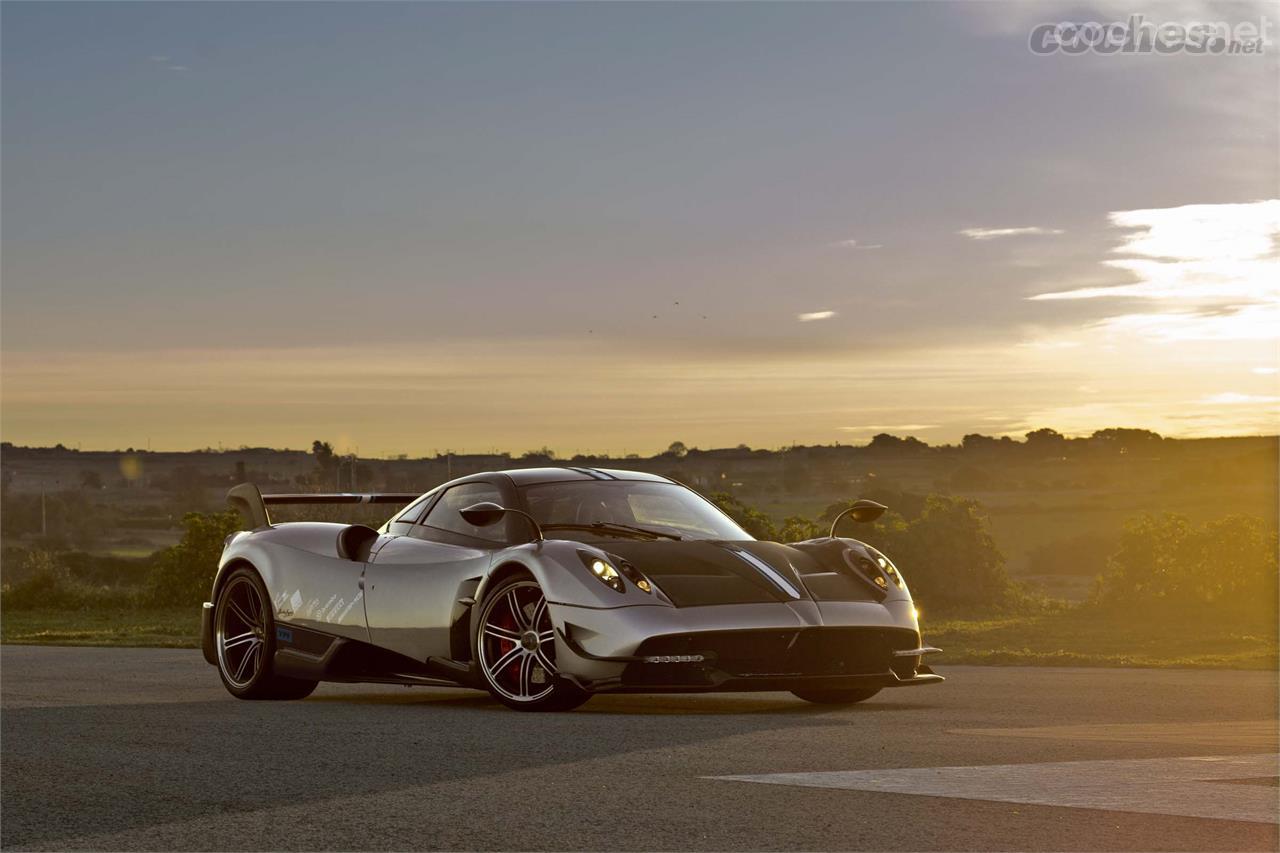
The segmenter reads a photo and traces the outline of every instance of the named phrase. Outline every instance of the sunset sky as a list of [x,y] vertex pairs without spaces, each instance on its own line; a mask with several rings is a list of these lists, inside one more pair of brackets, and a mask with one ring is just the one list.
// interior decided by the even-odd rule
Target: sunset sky
[[862,443],[881,430],[943,443],[971,432],[1017,435],[1043,425],[1071,434],[1124,425],[1186,436],[1280,431],[1280,44],[1260,56],[1033,56],[1027,32],[1042,20],[1259,20],[1277,5],[928,3],[748,4],[88,3],[3,4],[1,429],[5,441],[96,449],[303,446],[320,437],[365,455],[531,449],[654,453],[676,439],[698,446]]

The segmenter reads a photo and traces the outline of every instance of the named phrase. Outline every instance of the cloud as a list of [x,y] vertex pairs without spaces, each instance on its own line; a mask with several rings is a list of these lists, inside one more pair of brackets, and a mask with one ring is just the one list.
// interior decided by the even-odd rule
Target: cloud
[[846,239],[829,244],[833,247],[862,250],[870,250],[883,248],[883,244],[864,244],[855,239]]
[[1156,309],[1115,315],[1100,320],[1094,325],[1107,330],[1134,333],[1157,340],[1274,340],[1280,327],[1280,254],[1275,250],[1280,233],[1280,199],[1244,203],[1188,205],[1172,208],[1110,212],[1110,225],[1125,231],[1112,253],[1129,256],[1102,260],[1103,266],[1128,272],[1133,281],[1124,285],[1083,287],[1028,296],[1031,301],[1089,300],[1122,298],[1148,300]]
[[172,58],[166,55],[153,55],[148,57],[148,60],[155,64],[162,65],[168,70],[178,72],[184,72],[189,70],[188,66],[173,63]]
[[1044,236],[1059,235],[1066,233],[1061,229],[1048,228],[1037,226],[1022,226],[1020,227],[990,228],[970,228],[962,229],[956,233],[977,240],[987,240],[1007,237],[1024,236]]
[[1258,366],[1252,368],[1251,372],[1258,375],[1272,375],[1280,373],[1280,368],[1264,366]]
[[801,322],[810,322],[830,319],[837,316],[837,312],[829,310],[824,310],[815,312],[801,313],[797,315],[797,319]]
[[930,430],[940,428],[939,424],[901,424],[897,425],[846,426],[838,428],[842,431],[859,433],[870,432],[916,431]]
[[1253,395],[1234,392],[1224,392],[1205,397],[1196,402],[1202,405],[1244,405],[1280,403],[1280,396],[1268,395]]

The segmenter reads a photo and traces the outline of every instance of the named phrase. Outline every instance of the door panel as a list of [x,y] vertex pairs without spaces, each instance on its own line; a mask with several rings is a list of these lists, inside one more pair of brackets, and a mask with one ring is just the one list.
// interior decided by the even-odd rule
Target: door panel
[[365,570],[365,601],[371,642],[421,661],[429,657],[450,657],[450,621],[464,581],[481,577],[490,565],[493,551],[405,536],[391,538],[381,547]]
[[334,635],[365,641],[368,637],[365,621],[364,591],[361,587],[364,564],[277,544],[264,545],[271,558],[262,562],[264,579],[271,593],[275,618],[281,622],[305,627]]

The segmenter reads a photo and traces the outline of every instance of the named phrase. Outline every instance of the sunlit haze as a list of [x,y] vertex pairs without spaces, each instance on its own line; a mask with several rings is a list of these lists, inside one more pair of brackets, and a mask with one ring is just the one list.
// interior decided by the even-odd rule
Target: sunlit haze
[[253,445],[305,448],[317,437],[366,455],[486,450],[651,453],[678,439],[691,446],[863,443],[881,431],[936,443],[1050,427],[1072,435],[1120,425],[1180,436],[1275,433],[1280,419],[1280,221],[1276,50],[1252,57],[1032,55],[1029,27],[1067,14],[1054,4],[5,4],[3,6],[3,439],[17,444],[166,449]]

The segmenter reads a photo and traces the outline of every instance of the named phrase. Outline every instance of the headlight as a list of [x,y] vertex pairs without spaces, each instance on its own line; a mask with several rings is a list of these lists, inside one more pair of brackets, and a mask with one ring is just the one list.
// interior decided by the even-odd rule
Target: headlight
[[877,550],[868,546],[867,549],[875,559],[877,565],[894,583],[899,588],[904,588],[904,582],[901,575],[893,564],[887,557]]
[[652,584],[642,573],[628,562],[599,556],[580,550],[578,553],[584,564],[593,575],[614,590],[621,593],[625,591],[624,577],[638,589],[647,594],[652,594],[654,588]]
[[624,592],[624,587],[621,575],[611,562],[602,557],[579,551],[579,555],[587,569],[603,583],[620,593]]

